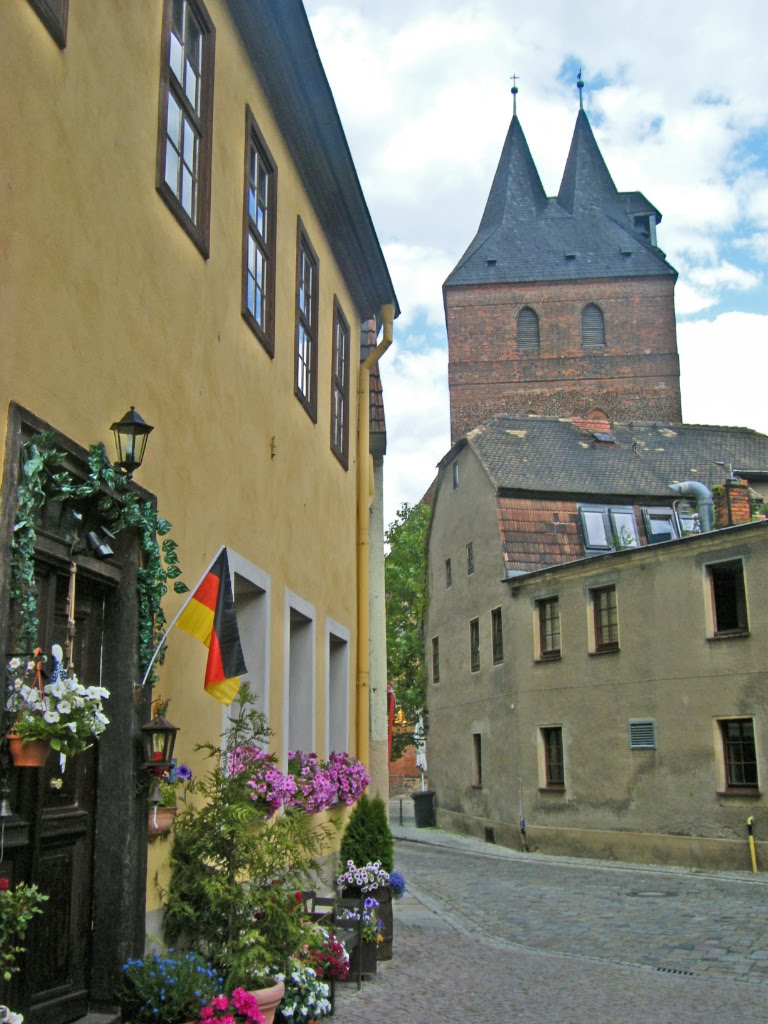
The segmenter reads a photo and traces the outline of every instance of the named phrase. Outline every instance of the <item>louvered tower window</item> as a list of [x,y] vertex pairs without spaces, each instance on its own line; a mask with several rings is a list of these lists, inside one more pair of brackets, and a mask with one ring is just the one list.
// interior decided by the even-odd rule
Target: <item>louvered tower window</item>
[[523,354],[533,355],[539,353],[540,348],[539,319],[537,313],[531,308],[526,306],[521,309],[517,318],[517,335],[518,351]]
[[596,304],[588,304],[582,312],[582,345],[587,348],[600,348],[605,347],[605,339],[604,318],[601,310]]

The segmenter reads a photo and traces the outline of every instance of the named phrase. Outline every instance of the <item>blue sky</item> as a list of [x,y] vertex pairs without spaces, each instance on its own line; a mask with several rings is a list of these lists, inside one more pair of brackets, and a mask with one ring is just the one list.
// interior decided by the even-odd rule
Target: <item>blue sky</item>
[[768,4],[754,0],[737,0],[731,6],[698,0],[622,0],[578,5],[569,0],[387,0],[305,0],[305,5],[403,311],[395,326],[395,345],[382,363],[388,430],[384,515],[389,522],[402,501],[417,502],[433,478],[435,464],[449,446],[446,339],[440,286],[473,237],[480,220],[512,112],[510,75],[519,75],[518,113],[548,196],[557,193],[578,109],[576,72],[583,67],[585,108],[618,189],[642,191],[663,213],[657,241],[679,273],[676,295],[684,419],[689,422],[743,425],[768,433],[768,95],[765,84],[765,40],[768,35]]

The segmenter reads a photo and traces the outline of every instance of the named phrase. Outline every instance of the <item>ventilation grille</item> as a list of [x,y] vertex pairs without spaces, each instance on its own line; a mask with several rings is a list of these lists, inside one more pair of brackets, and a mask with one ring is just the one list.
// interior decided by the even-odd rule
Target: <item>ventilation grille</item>
[[651,719],[646,721],[629,721],[629,727],[630,749],[656,749],[656,737],[655,722]]
[[586,347],[605,347],[604,321],[602,312],[597,305],[589,305],[584,310],[582,314],[582,344]]
[[517,335],[518,351],[525,353],[538,353],[540,347],[539,324],[539,318],[535,311],[529,307],[524,307],[517,316]]

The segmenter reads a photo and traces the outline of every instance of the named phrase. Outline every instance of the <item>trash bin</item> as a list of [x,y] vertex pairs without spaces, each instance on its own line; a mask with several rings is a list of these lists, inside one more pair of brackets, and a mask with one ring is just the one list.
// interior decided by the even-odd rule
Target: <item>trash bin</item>
[[415,824],[417,828],[436,826],[436,819],[434,802],[435,792],[430,790],[415,792],[411,794],[414,801]]

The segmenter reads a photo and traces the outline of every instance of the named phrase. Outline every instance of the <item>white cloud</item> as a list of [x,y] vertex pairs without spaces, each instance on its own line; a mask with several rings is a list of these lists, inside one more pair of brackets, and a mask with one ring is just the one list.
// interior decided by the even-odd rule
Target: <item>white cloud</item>
[[765,401],[765,372],[768,367],[768,315],[733,312],[722,314],[711,320],[700,319],[679,324],[678,331],[684,420],[688,422],[750,427],[768,434],[768,408]]

